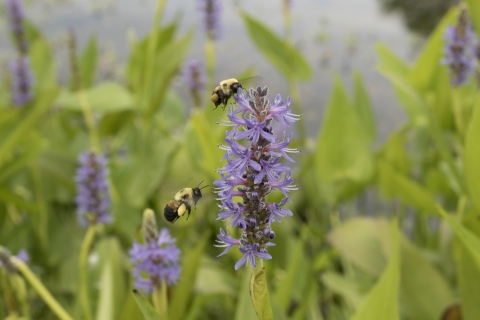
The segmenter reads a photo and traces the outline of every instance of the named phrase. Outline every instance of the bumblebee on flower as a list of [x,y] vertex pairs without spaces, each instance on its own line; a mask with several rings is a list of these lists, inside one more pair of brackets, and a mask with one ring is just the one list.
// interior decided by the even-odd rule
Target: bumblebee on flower
[[[222,124],[233,128],[226,132],[226,144],[219,147],[226,151],[224,158],[228,163],[219,170],[222,179],[213,182],[217,186],[216,192],[221,203],[218,219],[226,220],[233,227],[237,227],[243,230],[240,239],[233,239],[226,230],[220,229],[216,246],[226,248],[220,255],[227,253],[234,246],[239,246],[240,251],[244,256],[235,264],[235,269],[239,269],[244,264],[256,267],[257,258],[267,260],[272,258],[268,251],[268,247],[276,245],[271,242],[275,237],[275,233],[270,229],[273,222],[292,215],[291,211],[281,207],[289,200],[288,193],[293,190],[297,190],[290,167],[280,162],[282,158],[294,162],[286,153],[298,153],[296,149],[288,148],[292,135],[280,140],[275,138],[272,125],[276,122],[288,126],[299,119],[298,115],[291,113],[290,109],[291,99],[284,100],[277,94],[274,100],[268,98],[268,87],[249,90],[246,94],[240,88],[235,98],[235,104],[229,108],[228,115],[229,122]],[[285,196],[279,203],[266,203],[266,196],[274,190],[280,190]],[[242,202],[237,202],[232,199],[236,196],[242,198]],[[249,146],[243,146],[242,141],[247,142]]]

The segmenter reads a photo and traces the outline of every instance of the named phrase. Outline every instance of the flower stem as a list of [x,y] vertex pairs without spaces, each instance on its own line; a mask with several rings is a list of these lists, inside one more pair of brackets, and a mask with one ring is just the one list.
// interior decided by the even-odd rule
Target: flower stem
[[[214,82],[215,59],[215,52],[214,41],[208,37],[205,44],[204,48],[206,60],[207,82],[206,87],[210,90],[214,88],[215,87]],[[210,95],[207,100],[210,101]],[[207,104],[208,106],[208,101]]]
[[466,127],[465,122],[465,120],[463,114],[463,109],[460,100],[460,93],[458,88],[453,88],[452,93],[453,105],[453,109],[455,124],[458,133],[461,138],[462,139],[463,139],[465,132]]
[[271,307],[266,279],[265,272],[262,259],[257,259],[257,263],[255,268],[252,268],[252,274],[250,282],[250,294],[254,308],[260,320],[273,320],[273,313]]
[[93,242],[96,231],[94,224],[88,228],[83,241],[81,248],[79,260],[79,283],[80,299],[84,314],[85,320],[91,320],[92,318],[91,310],[89,301],[88,290],[88,275],[87,268],[88,258],[89,252]]
[[11,257],[10,259],[17,269],[25,278],[38,294],[42,299],[50,308],[56,315],[56,316],[62,320],[73,320],[73,319],[58,302],[51,294],[42,283],[29,268],[24,262],[20,260],[15,257]]
[[167,319],[168,315],[167,290],[167,286],[166,281],[162,281],[160,285],[160,287],[155,287],[153,294],[153,303],[156,309],[162,318],[163,319]]
[[90,142],[92,148],[96,153],[100,154],[101,149],[98,134],[95,125],[93,114],[89,103],[88,98],[84,90],[82,89],[78,91],[78,96],[86,124],[89,132]]

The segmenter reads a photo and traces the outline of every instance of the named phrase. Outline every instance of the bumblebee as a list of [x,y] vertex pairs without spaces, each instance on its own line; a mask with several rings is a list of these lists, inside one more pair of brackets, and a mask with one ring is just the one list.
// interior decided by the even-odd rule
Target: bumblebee
[[170,222],[174,223],[177,219],[185,214],[185,212],[188,212],[187,221],[191,211],[192,204],[196,208],[196,204],[202,196],[201,190],[209,186],[208,185],[201,188],[199,187],[203,181],[203,179],[196,188],[184,188],[179,191],[175,194],[174,199],[168,202],[164,209],[164,215],[166,220]]
[[238,88],[243,88],[237,79],[233,78],[229,78],[231,79],[224,80],[219,83],[219,86],[215,87],[212,93],[211,100],[215,105],[215,110],[220,104],[224,104],[223,109],[225,109],[228,101],[232,96],[233,94],[237,94]]

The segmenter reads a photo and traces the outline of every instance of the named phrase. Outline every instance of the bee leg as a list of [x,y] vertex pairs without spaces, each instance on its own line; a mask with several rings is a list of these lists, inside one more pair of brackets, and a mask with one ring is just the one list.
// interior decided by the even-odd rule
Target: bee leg
[[186,221],[187,219],[188,221],[189,215],[190,217],[191,210],[192,209],[188,208],[188,213]]

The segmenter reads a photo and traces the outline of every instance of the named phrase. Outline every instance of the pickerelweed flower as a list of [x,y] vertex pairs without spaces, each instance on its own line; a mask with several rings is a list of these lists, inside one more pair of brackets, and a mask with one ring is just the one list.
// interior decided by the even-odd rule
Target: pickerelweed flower
[[10,69],[12,77],[11,84],[11,89],[12,99],[15,105],[22,106],[28,102],[33,98],[33,93],[32,89],[33,85],[33,79],[29,58],[25,56],[11,62],[10,65]]
[[199,9],[204,16],[202,20],[202,26],[208,37],[213,40],[220,40],[221,30],[220,22],[221,18],[221,0],[199,0]]
[[190,90],[191,95],[194,103],[194,106],[199,107],[201,106],[201,101],[202,93],[205,87],[206,79],[205,75],[203,71],[203,66],[201,62],[196,60],[189,60],[185,65],[183,72],[183,82],[187,85]]
[[85,227],[94,224],[102,223],[107,224],[112,222],[112,215],[110,210],[111,202],[109,191],[107,161],[105,157],[92,152],[85,152],[80,155],[79,160],[80,165],[76,172],[77,192],[76,202],[77,206],[77,215],[79,223]]
[[462,85],[466,81],[468,77],[474,70],[476,60],[478,41],[476,33],[473,31],[472,26],[468,18],[466,10],[462,10],[458,18],[457,25],[447,27],[444,38],[445,40],[445,55],[442,61],[442,64],[447,65],[450,70],[450,79],[451,85],[456,86]]
[[[15,267],[11,261],[11,259],[10,261],[11,256],[10,252],[5,248],[1,246],[0,247],[0,268],[5,267],[5,269],[9,272],[14,272],[16,271]],[[29,258],[28,254],[25,250],[21,250],[15,257],[20,260],[24,262],[28,262]]]
[[[243,229],[240,239],[236,239],[227,234],[227,230],[220,229],[216,247],[227,247],[220,255],[227,253],[234,246],[239,246],[240,251],[244,256],[235,264],[235,269],[239,269],[244,264],[256,267],[257,258],[266,260],[272,258],[267,249],[275,244],[271,242],[276,236],[272,229],[272,223],[276,221],[281,222],[282,218],[293,215],[290,210],[282,208],[289,199],[288,195],[290,191],[297,190],[289,166],[279,163],[282,158],[294,162],[286,153],[297,153],[296,149],[288,148],[292,135],[278,140],[273,133],[272,125],[276,122],[287,126],[300,119],[290,111],[291,99],[283,100],[278,94],[273,101],[267,97],[268,91],[267,87],[259,88],[250,90],[245,94],[240,88],[234,98],[236,103],[229,108],[228,115],[229,121],[223,124],[232,127],[226,134],[225,144],[219,147],[226,151],[224,158],[228,163],[219,170],[222,179],[213,182],[216,186],[217,199],[221,201],[220,210],[217,220],[226,220],[231,226]],[[266,203],[266,196],[274,190],[281,191],[285,197],[278,203]],[[234,201],[234,197],[241,197],[241,202]]]
[[135,288],[141,290],[146,294],[152,292],[155,288],[159,288],[162,282],[165,281],[170,285],[175,284],[178,280],[180,273],[179,261],[180,257],[180,251],[175,244],[176,239],[172,238],[168,230],[163,228],[157,238],[145,237],[146,242],[143,245],[135,241],[132,248],[129,252],[131,260],[134,265],[133,272]]
[[22,55],[26,54],[27,48],[27,43],[25,38],[24,23],[24,16],[25,18],[23,7],[21,0],[6,0],[6,9],[10,22],[10,28],[12,31],[18,49]]

